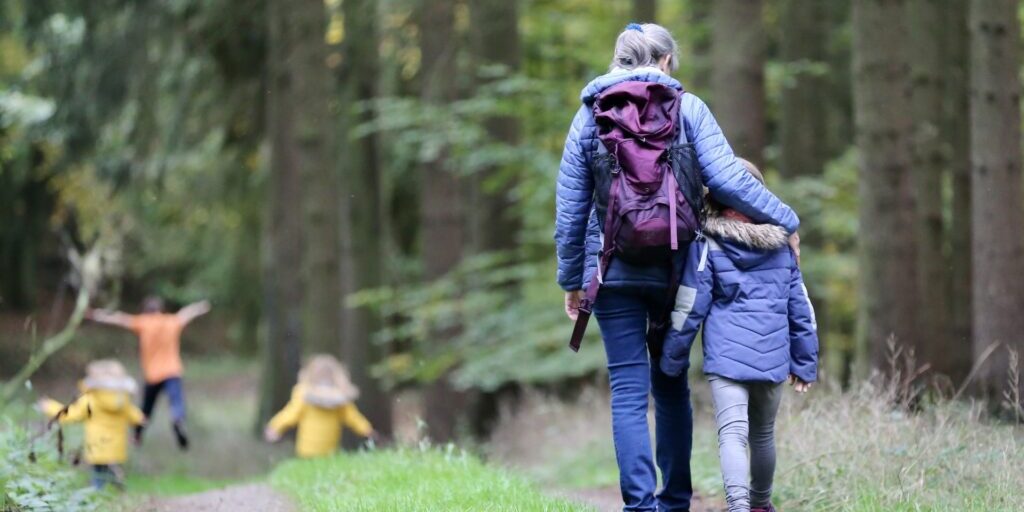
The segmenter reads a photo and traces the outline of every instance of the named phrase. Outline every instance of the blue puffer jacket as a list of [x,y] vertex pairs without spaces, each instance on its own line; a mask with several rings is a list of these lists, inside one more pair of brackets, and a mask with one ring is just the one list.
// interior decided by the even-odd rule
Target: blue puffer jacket
[[[567,138],[559,170],[556,192],[556,224],[555,235],[558,263],[557,281],[565,291],[585,289],[596,269],[600,246],[598,223],[593,206],[594,180],[590,167],[591,155],[596,152],[599,141],[592,110],[596,98],[607,88],[624,81],[634,80],[660,83],[682,90],[678,81],[654,68],[641,68],[633,70],[617,70],[594,79],[581,92],[582,105],[575,116]],[[705,103],[692,94],[684,93],[680,102],[680,113],[688,140],[694,143],[703,182],[716,200],[737,210],[757,221],[781,226],[791,233],[797,230],[799,221],[795,213],[748,173],[735,157],[720,128]],[[667,269],[656,267],[635,267],[613,258],[604,280],[604,286],[667,286]]]
[[814,314],[796,260],[787,244],[787,235],[781,227],[728,219],[712,212],[705,221],[704,236],[691,244],[672,316],[672,327],[666,337],[660,368],[668,375],[677,375],[688,369],[690,348],[703,322],[704,373],[747,382],[784,382],[790,373],[806,382],[814,382],[817,376],[818,344]]

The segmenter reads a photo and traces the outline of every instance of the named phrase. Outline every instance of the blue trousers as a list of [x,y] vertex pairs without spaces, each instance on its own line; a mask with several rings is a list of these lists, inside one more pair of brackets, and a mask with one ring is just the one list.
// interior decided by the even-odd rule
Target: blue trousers
[[[595,305],[595,314],[601,330],[608,361],[611,395],[613,437],[620,476],[620,485],[625,511],[688,511],[692,494],[690,459],[692,444],[692,413],[686,371],[677,377],[669,377],[660,371],[657,364],[651,364],[646,345],[646,334],[649,316],[656,314],[666,306],[666,292],[664,288],[602,288]],[[655,495],[657,480],[652,454],[647,414],[650,394],[654,396],[656,431],[656,459],[663,481],[662,490]]]
[[102,465],[92,465],[91,485],[98,490],[103,489],[108,483],[120,488],[124,485],[120,477],[120,467],[116,465]]
[[172,422],[179,422],[185,420],[185,400],[181,377],[173,377],[156,383],[147,383],[145,387],[142,408],[143,413],[150,419],[157,399],[161,392],[166,392],[169,402]]

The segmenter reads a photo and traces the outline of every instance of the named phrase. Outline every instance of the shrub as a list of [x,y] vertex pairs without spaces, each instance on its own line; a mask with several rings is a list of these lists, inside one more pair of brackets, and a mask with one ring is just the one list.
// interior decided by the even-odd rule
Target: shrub
[[54,432],[45,434],[37,438],[9,419],[0,425],[0,511],[46,511],[57,510],[70,512],[98,510],[104,501],[104,497],[87,486],[82,474],[72,469],[58,457]]

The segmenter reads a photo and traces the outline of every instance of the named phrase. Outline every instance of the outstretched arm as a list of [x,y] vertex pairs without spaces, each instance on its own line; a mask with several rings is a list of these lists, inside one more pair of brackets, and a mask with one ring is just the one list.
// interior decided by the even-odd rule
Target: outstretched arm
[[134,317],[132,315],[118,311],[113,311],[98,309],[87,309],[85,313],[85,318],[98,323],[119,327],[126,329],[132,329]]
[[207,299],[187,305],[179,310],[176,315],[183,324],[187,324],[196,318],[209,312],[211,308],[210,302]]
[[44,414],[47,418],[51,420],[55,419],[62,424],[80,422],[88,418],[90,414],[87,398],[83,397],[79,397],[65,409],[65,406],[59,402],[48,398],[41,398],[37,403],[37,409]]
[[363,437],[371,437],[375,431],[369,421],[365,418],[354,404],[351,403],[344,406],[341,410],[342,421],[346,426],[357,434]]
[[281,439],[284,432],[296,426],[300,418],[304,404],[301,400],[301,394],[297,389],[293,389],[292,396],[290,400],[285,407],[272,417],[266,426],[264,432],[265,439],[269,442],[275,442]]

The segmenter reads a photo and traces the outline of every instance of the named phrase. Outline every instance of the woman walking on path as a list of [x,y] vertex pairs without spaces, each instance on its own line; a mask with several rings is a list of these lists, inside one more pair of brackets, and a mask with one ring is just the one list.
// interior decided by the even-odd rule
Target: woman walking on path
[[[556,239],[558,263],[558,282],[565,292],[565,308],[571,319],[577,317],[586,284],[594,279],[603,242],[595,209],[596,176],[593,162],[601,144],[594,112],[595,103],[606,90],[628,82],[654,83],[673,89],[678,97],[678,118],[673,121],[687,141],[691,141],[700,178],[714,199],[757,221],[781,226],[792,235],[791,243],[797,250],[798,238],[794,235],[800,223],[795,213],[748,173],[734,155],[708,107],[697,97],[687,92],[669,73],[678,67],[677,44],[667,30],[656,24],[631,24],[618,37],[610,72],[591,81],[581,92],[582,105],[572,121],[560,166],[556,191]],[[692,492],[689,464],[692,432],[692,414],[685,371],[673,378],[661,372],[649,360],[646,339],[649,320],[662,318],[666,312],[666,298],[673,272],[664,265],[642,266],[613,257],[607,267],[600,269],[601,288],[593,309],[603,335],[610,378],[614,441],[625,511],[688,511]],[[658,464],[663,476],[662,490],[655,496],[657,484],[647,422],[648,394],[654,393]]]

